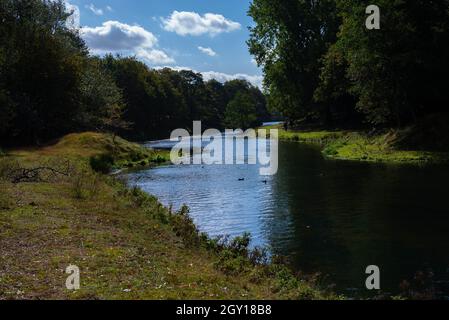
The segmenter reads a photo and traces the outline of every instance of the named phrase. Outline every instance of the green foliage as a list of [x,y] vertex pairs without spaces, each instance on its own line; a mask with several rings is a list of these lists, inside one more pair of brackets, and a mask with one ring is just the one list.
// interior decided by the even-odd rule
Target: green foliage
[[[318,145],[322,147],[323,153],[326,157],[343,160],[378,162],[403,163],[419,164],[428,163],[445,163],[449,161],[449,154],[447,151],[447,143],[436,142],[435,147],[442,148],[443,151],[423,151],[428,149],[423,146],[433,146],[427,135],[434,136],[435,132],[420,131],[413,127],[401,130],[389,130],[381,131],[375,135],[371,135],[361,132],[325,132],[327,131],[313,132],[287,131],[279,129],[279,138],[282,140],[299,142]],[[421,152],[415,143],[419,143],[419,146],[423,147]],[[447,131],[447,126],[443,127],[443,132]],[[413,133],[416,129],[419,133]]]
[[188,247],[198,247],[201,243],[201,239],[199,231],[194,223],[192,219],[189,215],[189,209],[187,206],[183,206],[178,212],[170,216],[170,221],[173,227],[175,234],[182,239],[184,244]]
[[1,0],[0,11],[2,23],[0,27],[0,67],[2,71],[0,75],[0,120],[3,124],[0,130],[0,142],[5,144],[34,143],[58,137],[69,132],[81,130],[108,130],[124,126],[119,120],[123,107],[122,97],[113,80],[100,65],[98,59],[89,57],[87,48],[76,30],[68,26],[70,18],[63,1],[19,0]]
[[449,0],[429,1],[415,1],[411,2],[402,0],[394,1],[383,0],[376,3],[381,8],[381,31],[369,31],[364,27],[365,9],[370,1],[361,1],[355,4],[353,1],[342,0],[337,1],[339,10],[344,19],[336,46],[343,53],[348,65],[347,75],[350,82],[349,91],[357,97],[357,107],[366,114],[368,120],[374,124],[394,124],[400,126],[424,114],[439,110],[449,102],[446,77],[449,67],[447,59],[449,52]]
[[79,124],[88,130],[93,129],[112,132],[114,133],[129,129],[130,124],[122,119],[122,115],[125,107],[122,96],[122,92],[118,89],[112,76],[103,66],[100,59],[96,58],[90,58],[85,63],[81,80],[81,90],[82,108],[81,112],[77,115]]
[[70,179],[72,193],[74,198],[80,200],[92,199],[98,195],[101,187],[100,182],[100,176],[91,170],[86,168],[79,168],[72,173]]
[[256,125],[257,125],[257,118],[256,107],[255,102],[249,94],[238,92],[235,96],[233,100],[229,103],[226,109],[225,116],[225,124],[230,128],[236,128],[247,129]]
[[20,172],[22,168],[22,167],[18,160],[14,158],[8,157],[1,157],[0,160],[0,181],[12,182],[13,178],[14,172]]
[[302,124],[315,123],[331,127],[392,126],[401,127],[416,122],[430,114],[446,112],[449,101],[449,89],[446,77],[449,71],[449,0],[428,1],[381,0],[374,3],[381,8],[381,30],[366,30],[365,21],[368,16],[365,11],[372,2],[366,0],[356,1],[347,0],[317,1],[289,0],[285,1],[265,0],[254,0],[248,12],[257,24],[251,30],[251,36],[248,44],[258,63],[264,68],[266,89],[269,93],[269,107],[281,112],[288,120],[302,120]]
[[5,135],[10,139],[14,139],[25,142],[51,138],[56,134],[70,130],[73,126],[75,117],[80,108],[78,101],[80,90],[81,65],[86,56],[86,48],[73,31],[68,28],[65,23],[69,15],[65,13],[63,2],[51,2],[36,0],[2,0],[1,5],[1,16],[0,35],[1,51],[7,59],[0,59],[1,67],[0,84],[3,100],[7,100],[7,112],[0,112],[4,118],[6,113],[10,120],[7,124]]
[[0,181],[7,181],[8,179],[9,172],[11,163],[11,160],[2,157],[1,159],[0,157]]
[[246,271],[253,266],[252,262],[249,258],[249,254],[250,250],[249,247],[251,240],[250,234],[246,233],[241,236],[233,239],[229,241],[225,237],[225,240],[221,242],[221,250],[219,250],[219,259],[216,264],[216,267],[221,271],[228,275],[236,275]]
[[112,155],[110,154],[100,154],[102,155],[94,156],[90,157],[90,160],[89,160],[91,168],[96,172],[106,174],[110,173],[113,167],[114,163],[114,159]]
[[320,59],[326,52],[329,46],[335,40],[338,27],[338,19],[335,8],[335,1],[330,0],[316,1],[290,0],[286,1],[266,0],[254,0],[250,6],[249,14],[257,24],[250,29],[251,33],[248,43],[251,52],[255,57],[258,63],[263,66],[265,76],[264,83],[269,93],[269,100],[270,108],[280,112],[288,119],[292,120],[299,119],[307,115],[311,110],[315,110],[318,106],[314,104],[313,95],[319,81]]
[[251,99],[254,108],[253,113],[255,117],[250,123],[261,122],[270,118],[266,105],[265,98],[259,89],[242,80],[235,80],[222,84],[214,80],[204,82],[202,75],[187,70],[175,71],[170,69],[152,70],[142,63],[133,58],[124,58],[107,56],[103,62],[104,67],[112,74],[118,86],[123,93],[124,101],[126,105],[124,114],[125,120],[133,124],[132,131],[123,133],[126,137],[138,140],[146,140],[152,138],[166,138],[174,128],[189,128],[194,120],[202,120],[204,126],[223,129],[226,124],[225,115],[229,102],[236,98],[238,93],[245,94]]
[[152,163],[160,164],[168,161],[168,159],[158,154],[157,156],[152,159],[151,160]]
[[87,131],[108,132],[141,141],[156,138],[166,138],[173,129],[191,127],[193,120],[202,120],[205,127],[224,128],[225,108],[238,92],[243,91],[253,96],[258,121],[262,122],[270,117],[266,109],[265,98],[259,89],[241,80],[236,80],[226,85],[213,80],[205,83],[201,74],[186,70],[176,71],[168,69],[154,70],[136,59],[108,56],[102,58],[90,56],[87,48],[80,36],[80,32],[70,25],[71,14],[66,12],[65,1],[21,0],[0,0],[0,124],[0,145],[37,144],[51,140],[72,132]]
[[339,152],[340,149],[348,144],[347,141],[341,140],[337,140],[334,142],[329,144],[324,148],[323,153],[328,156],[332,157],[333,156],[338,156]]

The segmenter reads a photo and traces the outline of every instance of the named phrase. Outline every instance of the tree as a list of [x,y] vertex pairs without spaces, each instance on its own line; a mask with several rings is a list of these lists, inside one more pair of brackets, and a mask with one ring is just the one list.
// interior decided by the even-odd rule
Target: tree
[[376,3],[381,9],[381,30],[367,30],[364,23],[366,17],[365,10],[370,1],[360,1],[338,0],[337,3],[343,19],[341,30],[336,46],[339,51],[343,53],[348,65],[347,76],[350,81],[349,91],[357,98],[357,108],[366,114],[368,121],[375,125],[392,125],[401,126],[431,112],[442,111],[449,101],[449,87],[446,79],[449,68],[448,58],[449,50],[449,0],[425,1],[381,0]]
[[7,100],[10,129],[0,137],[3,141],[10,141],[28,143],[49,139],[72,130],[76,127],[75,119],[80,107],[79,100],[82,69],[83,60],[87,57],[87,50],[75,31],[67,29],[66,22],[70,14],[66,13],[65,6],[61,1],[21,0],[0,0],[0,15],[2,23],[0,25],[0,52],[3,57],[1,63],[2,71],[0,75],[0,83],[3,99]]
[[69,25],[70,17],[62,0],[0,0],[0,120],[2,124],[0,131],[0,144],[36,144],[56,138],[71,132],[91,130],[111,132],[115,136],[119,134],[134,140],[165,138],[176,128],[190,128],[193,120],[202,120],[207,127],[222,128],[225,118],[226,107],[239,91],[247,93],[254,99],[257,113],[265,115],[266,111],[264,97],[259,90],[246,83],[236,81],[232,94],[225,89],[233,86],[213,81],[205,82],[201,74],[189,70],[177,71],[167,69],[155,70],[135,58],[114,57],[110,55],[101,58],[91,56],[78,31]]
[[226,96],[224,85],[216,80],[212,79],[205,84],[206,88],[206,103],[207,107],[204,111],[205,115],[203,117],[206,121],[208,126],[212,128],[223,129],[224,127],[224,116],[228,100]]
[[317,106],[313,98],[315,90],[319,82],[319,71],[321,67],[321,58],[326,52],[328,48],[335,40],[339,22],[335,8],[335,1],[329,0],[314,1],[298,0],[279,1],[275,0],[254,0],[250,7],[249,14],[254,20],[257,26],[250,28],[251,34],[248,43],[250,51],[255,57],[257,62],[264,67],[264,84],[269,96],[268,102],[272,111],[279,111],[287,118],[292,120],[301,118],[312,112],[317,111]]
[[257,124],[257,116],[256,103],[251,95],[247,93],[242,92],[238,92],[235,96],[229,103],[227,106],[225,116],[225,124],[228,128],[235,129],[247,129],[252,127]]
[[321,116],[325,118],[323,122],[330,126],[349,127],[353,128],[362,126],[363,120],[362,114],[356,110],[356,98],[351,94],[349,89],[351,84],[347,76],[348,63],[343,52],[334,44],[330,47],[328,52],[323,58],[323,65],[320,76],[320,82],[314,94],[314,100],[323,106]]
[[132,123],[125,120],[123,116],[125,105],[123,101],[122,93],[118,88],[112,76],[102,63],[101,59],[95,58],[91,58],[86,61],[83,74],[81,95],[82,105],[82,109],[78,116],[79,130],[93,130],[111,133],[113,145],[112,155],[115,156],[117,152],[117,147],[116,140],[118,135],[127,132],[131,129]]
[[81,100],[82,108],[77,116],[79,125],[79,130],[89,130],[94,129],[98,131],[108,131],[117,134],[126,130],[130,127],[130,124],[121,118],[125,107],[123,100],[122,93],[118,88],[112,76],[104,67],[100,59],[96,58],[91,58],[86,61],[83,71],[81,83]]

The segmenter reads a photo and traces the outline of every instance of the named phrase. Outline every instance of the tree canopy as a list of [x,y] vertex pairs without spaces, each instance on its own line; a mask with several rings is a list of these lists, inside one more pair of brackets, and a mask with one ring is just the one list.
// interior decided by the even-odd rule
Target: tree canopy
[[376,126],[404,126],[433,113],[444,112],[449,101],[449,83],[446,78],[449,71],[449,0],[438,0],[434,1],[380,0],[375,3],[381,10],[381,30],[367,30],[365,23],[367,18],[366,9],[373,2],[362,0],[321,0],[317,1],[303,0],[253,0],[248,14],[255,20],[248,43],[251,52],[264,70],[266,87],[269,97],[269,106],[291,120],[314,120],[324,125],[333,126],[346,124]]
[[9,145],[42,143],[67,133],[87,130],[112,131],[134,140],[142,140],[168,137],[171,130],[191,127],[194,120],[202,120],[205,126],[220,129],[224,128],[226,110],[230,101],[241,92],[251,96],[253,117],[261,121],[269,119],[265,98],[259,89],[240,79],[223,84],[214,80],[204,81],[202,75],[188,70],[176,71],[170,69],[154,70],[135,58],[108,55],[104,57],[92,56],[77,30],[70,25],[70,16],[62,0],[0,0],[0,145]]

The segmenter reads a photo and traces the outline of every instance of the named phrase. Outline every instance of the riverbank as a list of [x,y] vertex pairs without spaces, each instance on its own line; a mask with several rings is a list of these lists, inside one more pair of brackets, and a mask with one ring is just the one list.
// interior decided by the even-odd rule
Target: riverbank
[[401,133],[395,129],[385,133],[371,136],[362,132],[340,131],[323,131],[305,132],[290,130],[285,130],[280,126],[263,127],[266,129],[279,129],[279,139],[285,141],[290,141],[321,145],[323,155],[331,159],[359,161],[401,163],[434,163],[449,162],[449,152],[422,151],[414,150],[402,150],[396,144],[398,137]]
[[[176,213],[162,206],[157,199],[137,189],[129,189],[124,182],[101,171],[157,165],[168,160],[168,153],[146,149],[118,138],[96,133],[70,134],[52,145],[43,148],[12,150],[0,158],[0,245],[2,249],[0,263],[0,299],[336,299],[341,298],[319,290],[310,279],[293,275],[284,264],[265,264],[265,256],[262,251],[249,252],[247,236],[225,242],[212,240],[199,233],[189,217],[186,208]],[[64,271],[69,264],[79,266],[81,273],[81,288],[77,291],[69,291],[64,287],[67,276]]]

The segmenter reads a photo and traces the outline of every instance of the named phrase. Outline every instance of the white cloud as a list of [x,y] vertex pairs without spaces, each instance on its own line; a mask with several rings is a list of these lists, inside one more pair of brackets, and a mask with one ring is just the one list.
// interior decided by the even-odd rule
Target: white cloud
[[217,54],[214,50],[210,48],[207,48],[200,46],[199,45],[198,49],[205,54],[210,56],[213,57],[217,55]]
[[175,60],[167,55],[166,53],[160,50],[153,49],[153,50],[138,49],[136,53],[136,56],[150,63],[151,64],[170,64],[175,62]]
[[103,9],[95,7],[95,5],[91,3],[91,4],[84,6],[88,9],[93,13],[98,16],[102,16],[104,13]]
[[84,39],[91,49],[102,51],[134,50],[138,48],[152,48],[157,44],[158,40],[152,33],[139,26],[133,26],[115,21],[107,21],[102,24],[102,26],[92,28],[90,27],[85,27],[81,28],[81,34]]
[[191,12],[181,11],[183,12],[174,11],[168,18],[162,19],[163,24],[165,31],[175,32],[179,35],[183,36],[190,35],[197,36],[207,34],[214,36],[221,33],[234,31],[239,29],[242,27],[239,23],[226,19],[223,15],[210,13],[207,13],[202,16],[195,12]]
[[111,6],[106,6],[106,10],[110,12],[114,11],[113,10]]
[[214,79],[220,82],[224,82],[234,80],[236,79],[245,80],[249,82],[253,85],[257,87],[262,88],[263,76],[251,75],[239,73],[237,74],[229,74],[212,71],[208,71],[210,72],[201,72],[201,73],[206,81],[213,79]]
[[135,55],[140,58],[151,64],[169,64],[174,63],[174,60],[161,50],[156,49],[158,40],[152,33],[137,25],[133,26],[116,21],[108,21],[97,27],[83,27],[80,31],[81,35],[93,53],[99,54],[108,53],[117,53],[125,55]]
[[245,80],[251,83],[252,85],[262,89],[263,83],[263,76],[243,74],[243,73],[232,74],[228,74],[219,72],[211,71],[203,72],[199,72],[191,68],[178,66],[165,66],[163,67],[156,67],[156,69],[160,69],[167,68],[178,71],[185,70],[192,70],[193,72],[202,74],[205,81],[208,81],[214,79],[222,83],[236,79]]
[[73,14],[69,17],[68,22],[69,26],[70,26],[74,28],[79,28],[80,24],[80,11],[78,6],[72,4],[68,1],[66,1],[66,7],[68,11],[72,13]]

